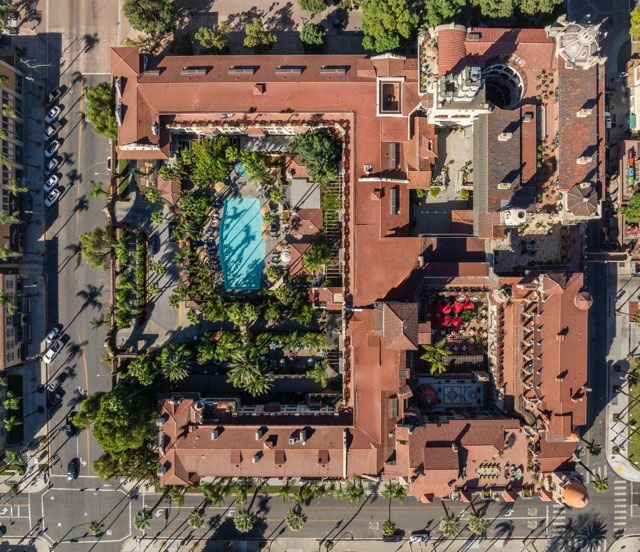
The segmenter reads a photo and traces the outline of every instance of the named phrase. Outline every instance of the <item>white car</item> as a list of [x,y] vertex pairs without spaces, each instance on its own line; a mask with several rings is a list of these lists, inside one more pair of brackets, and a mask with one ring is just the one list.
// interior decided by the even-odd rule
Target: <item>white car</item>
[[409,538],[409,542],[414,543],[427,543],[430,539],[430,532],[426,530],[415,530],[417,531],[412,531]]
[[45,346],[49,346],[60,334],[63,328],[61,324],[57,324],[53,326],[53,327],[45,337]]
[[62,110],[61,106],[57,105],[50,109],[45,118],[45,122],[48,124],[52,123],[60,114]]
[[60,141],[58,140],[53,140],[45,150],[45,157],[49,158],[53,156],[59,149],[61,145]]
[[56,203],[60,196],[60,190],[56,188],[54,188],[46,197],[44,201],[45,206],[50,207]]
[[44,362],[48,364],[52,362],[62,349],[64,345],[60,339],[55,340],[51,346],[45,353],[43,357]]
[[59,176],[55,174],[53,174],[46,180],[43,186],[43,189],[45,193],[47,193],[51,191],[59,182]]
[[61,158],[57,157],[49,160],[46,165],[47,171],[51,172],[58,168],[61,164]]
[[46,389],[51,393],[54,393],[61,385],[61,380],[57,377],[52,380],[46,385]]

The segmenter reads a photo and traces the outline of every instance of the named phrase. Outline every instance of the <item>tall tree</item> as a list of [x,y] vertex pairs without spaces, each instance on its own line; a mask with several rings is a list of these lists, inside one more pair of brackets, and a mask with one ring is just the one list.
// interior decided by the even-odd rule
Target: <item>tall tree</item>
[[536,15],[540,13],[550,13],[560,6],[564,4],[564,0],[520,0],[519,5],[520,10],[525,14]]
[[132,27],[139,31],[151,34],[160,34],[167,33],[173,30],[178,20],[176,9],[172,0],[125,0],[123,7],[124,13]]
[[4,185],[4,188],[11,192],[15,197],[21,193],[26,193],[30,190],[26,187],[22,186],[15,180],[11,180],[9,183]]
[[417,0],[365,0],[363,7],[362,29],[364,33],[363,45],[366,49],[380,52],[384,52],[396,49],[401,45],[402,41],[408,39],[418,27],[420,10]]
[[514,0],[472,0],[472,4],[479,7],[481,15],[492,18],[503,18],[513,16],[514,6]]
[[432,27],[451,21],[458,17],[462,13],[462,8],[466,5],[466,0],[431,0],[423,4],[425,10],[423,18],[427,26]]
[[258,17],[254,17],[245,27],[245,38],[242,44],[247,48],[252,48],[256,50],[256,52],[266,52],[274,45],[277,40],[277,36],[273,33],[265,30],[262,20]]
[[109,267],[113,250],[116,244],[116,240],[112,237],[110,227],[101,228],[99,227],[80,235],[80,244],[83,258],[91,268],[100,268],[106,271]]
[[95,86],[86,88],[85,96],[87,107],[86,112],[87,118],[92,125],[94,131],[98,134],[114,140],[117,139],[117,121],[115,115],[115,95],[108,82],[102,82]]
[[97,536],[101,534],[103,532],[104,528],[104,524],[96,520],[94,520],[90,522],[89,527],[89,531],[93,536]]
[[441,519],[439,526],[439,530],[444,538],[450,539],[455,538],[459,534],[460,530],[460,524],[456,517],[451,515],[447,513]]
[[339,166],[341,157],[342,149],[341,141],[337,139],[333,133],[327,128],[311,130],[303,134],[297,136],[290,144],[289,148],[292,153],[297,153],[301,162],[305,165],[313,181],[321,185],[329,183],[337,179],[339,174]]
[[195,510],[191,512],[188,518],[188,525],[194,529],[197,529],[202,527],[204,523],[204,519],[200,512]]
[[211,27],[202,27],[197,30],[194,36],[204,48],[210,51],[212,50],[216,50],[220,51],[224,49],[227,43],[228,37],[231,31],[231,28],[225,21]]
[[19,410],[21,405],[21,397],[17,396],[11,391],[7,391],[5,401],[4,399],[3,405],[6,410]]
[[15,302],[14,297],[10,295],[5,292],[0,292],[0,307],[6,310],[7,314],[11,315],[15,313],[16,309],[16,305]]
[[307,250],[303,255],[304,267],[311,273],[317,272],[330,261],[331,256],[331,252],[329,248],[326,244],[315,244]]
[[323,11],[327,8],[326,0],[298,0],[299,7],[305,10],[314,13],[319,13]]
[[593,485],[596,491],[601,493],[607,491],[609,487],[609,482],[608,478],[601,475],[596,475],[593,481]]
[[4,419],[5,430],[8,432],[11,432],[13,428],[23,424],[23,420],[19,418],[14,415],[10,415]]
[[150,526],[150,522],[151,514],[148,510],[144,509],[139,511],[134,518],[134,524],[136,529],[140,530],[144,534]]
[[247,533],[252,530],[256,520],[255,516],[247,510],[240,510],[233,516],[233,520],[236,530],[241,533]]
[[469,515],[467,522],[470,531],[477,535],[482,536],[486,535],[487,530],[489,526],[489,521],[486,517],[486,515],[480,512],[474,512]]
[[[640,6],[636,6],[630,13],[630,36],[635,40],[640,40]],[[637,194],[634,194],[634,198]]]
[[305,524],[307,520],[307,517],[300,507],[300,505],[296,505],[288,511],[285,517],[285,522],[291,531],[297,532],[303,529]]
[[179,344],[172,343],[164,347],[159,357],[159,361],[161,368],[162,375],[171,382],[175,382],[180,381],[188,376],[191,368],[191,362],[192,360],[190,352],[185,343]]
[[423,349],[424,351],[420,358],[430,363],[430,370],[432,374],[440,374],[446,372],[448,367],[446,360],[449,354],[445,347],[448,339],[444,338],[434,344],[427,345],[423,345]]
[[10,212],[4,210],[0,210],[0,225],[12,224],[19,223],[20,221],[19,213],[17,212],[10,213]]
[[306,23],[300,32],[300,38],[303,43],[311,45],[323,45],[326,38],[327,32],[326,28],[320,24],[310,23]]
[[21,257],[22,255],[20,252],[12,250],[8,244],[0,247],[0,261],[7,261],[12,258]]

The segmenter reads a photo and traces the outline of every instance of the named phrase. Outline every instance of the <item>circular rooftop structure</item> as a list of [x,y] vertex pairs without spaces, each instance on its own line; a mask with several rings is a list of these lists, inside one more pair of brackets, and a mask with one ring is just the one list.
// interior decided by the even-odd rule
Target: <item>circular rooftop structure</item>
[[591,307],[593,303],[593,299],[590,293],[586,291],[581,291],[575,296],[574,301],[575,306],[580,310],[586,311]]
[[596,55],[599,49],[598,40],[598,28],[593,26],[585,27],[577,23],[570,23],[559,36],[559,54],[567,60],[579,65],[586,63],[592,57]]
[[521,101],[525,87],[522,75],[510,65],[503,63],[496,63],[485,68],[482,72],[482,76],[485,82],[486,94],[487,100],[497,107],[503,109],[512,109]]
[[595,187],[591,183],[585,182],[586,183],[577,184],[572,187],[567,194],[567,208],[572,214],[578,217],[589,217],[595,215],[598,210],[598,199]]
[[562,499],[568,506],[580,509],[588,505],[589,501],[588,493],[584,485],[576,481],[573,481],[565,486],[562,490]]

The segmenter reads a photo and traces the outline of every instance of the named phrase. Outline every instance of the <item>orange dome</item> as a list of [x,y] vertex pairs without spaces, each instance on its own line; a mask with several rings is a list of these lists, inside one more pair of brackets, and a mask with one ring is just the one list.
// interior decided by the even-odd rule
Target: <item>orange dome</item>
[[576,295],[574,299],[574,303],[577,308],[581,310],[587,310],[591,307],[593,303],[593,299],[590,293],[586,291],[581,291]]
[[584,485],[576,481],[573,481],[565,486],[562,491],[562,499],[564,503],[573,508],[583,508],[588,505],[589,501],[588,493]]

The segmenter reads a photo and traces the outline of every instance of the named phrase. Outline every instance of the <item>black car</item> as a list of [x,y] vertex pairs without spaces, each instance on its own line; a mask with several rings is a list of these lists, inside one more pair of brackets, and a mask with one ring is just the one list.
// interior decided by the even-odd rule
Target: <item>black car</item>
[[53,104],[59,100],[63,96],[67,89],[67,85],[61,85],[55,89],[50,92],[47,97],[47,105]]
[[79,462],[78,458],[73,458],[68,464],[67,472],[67,476],[68,480],[73,480],[77,479],[79,470]]
[[169,239],[172,243],[177,241],[174,236],[174,232],[178,224],[174,221],[173,221],[168,224],[168,227]]
[[71,413],[66,419],[65,425],[64,427],[65,435],[70,438],[74,436],[76,431],[75,425],[73,423],[73,419],[74,413]]
[[151,254],[154,255],[158,253],[160,245],[160,239],[158,235],[154,235],[150,240],[149,243]]

